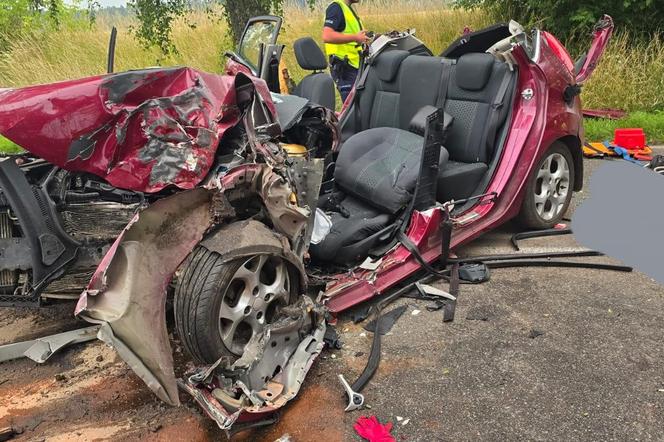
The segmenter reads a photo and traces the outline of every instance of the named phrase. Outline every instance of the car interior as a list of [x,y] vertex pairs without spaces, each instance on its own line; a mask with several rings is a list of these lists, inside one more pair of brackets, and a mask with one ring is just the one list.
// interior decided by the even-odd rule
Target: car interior
[[310,253],[315,262],[349,265],[369,256],[378,256],[387,244],[394,244],[394,232],[406,222],[417,181],[424,140],[424,120],[436,109],[444,110],[444,142],[440,152],[436,199],[440,202],[463,199],[481,193],[489,182],[505,137],[516,83],[516,68],[487,52],[455,50],[456,58],[415,55],[403,50],[390,49],[373,58],[364,79],[357,84],[358,96],[341,121],[341,143],[334,171],[334,183],[330,191],[320,198],[316,217],[324,217],[330,226],[328,234],[319,242],[311,244]]
[[305,37],[295,41],[293,45],[294,53],[298,64],[304,71],[313,71],[304,77],[296,86],[291,94],[305,98],[313,102],[329,109],[334,110],[336,106],[336,98],[334,81],[331,76],[327,71],[328,63],[325,55],[315,41],[310,37]]
[[[367,65],[358,77],[355,99],[340,121],[340,144],[336,156],[326,169],[328,181],[324,183],[316,214],[316,224],[329,226],[327,234],[311,242],[310,253],[314,262],[351,265],[369,256],[379,256],[395,243],[395,232],[407,226],[420,174],[428,117],[438,109],[443,110],[440,139],[443,143],[438,156],[438,170],[436,184],[436,202],[460,201],[483,193],[490,181],[498,162],[509,124],[517,77],[517,66],[508,58],[513,36],[524,35],[518,23],[496,25],[459,37],[439,56],[433,56],[419,44],[406,51],[391,43],[376,55],[367,58]],[[276,17],[262,17],[248,22],[236,57],[254,60],[255,72],[267,81],[271,90],[278,92],[275,74],[282,47],[275,43],[282,20]],[[296,40],[293,47],[300,68],[311,72],[293,89],[293,94],[330,109],[335,109],[335,85],[327,71],[328,63],[322,50],[311,37]],[[464,210],[469,203],[456,205],[455,210]]]

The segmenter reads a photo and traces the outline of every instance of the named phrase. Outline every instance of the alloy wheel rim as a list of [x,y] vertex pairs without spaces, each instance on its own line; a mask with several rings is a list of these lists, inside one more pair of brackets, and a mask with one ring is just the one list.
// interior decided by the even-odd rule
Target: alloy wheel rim
[[287,266],[283,259],[268,255],[257,255],[244,262],[233,275],[223,297],[219,311],[219,333],[222,341],[228,350],[236,355],[241,356],[247,344],[253,336],[262,332],[266,324],[270,324],[276,314],[282,307],[287,305],[290,297],[290,281]]
[[550,221],[560,214],[564,207],[569,193],[570,175],[569,165],[565,157],[559,153],[553,153],[546,158],[538,171],[536,179],[534,196],[535,206],[538,215],[545,221]]

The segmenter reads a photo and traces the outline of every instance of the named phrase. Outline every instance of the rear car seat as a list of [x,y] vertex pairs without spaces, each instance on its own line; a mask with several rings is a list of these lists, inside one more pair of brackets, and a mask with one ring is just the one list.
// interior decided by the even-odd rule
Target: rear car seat
[[445,145],[449,153],[449,160],[439,174],[438,187],[438,200],[442,202],[471,196],[484,175],[495,152],[498,135],[507,118],[516,81],[516,74],[510,70],[508,65],[495,59],[492,55],[484,53],[471,53],[460,56],[452,70],[448,85],[444,111],[454,117],[454,123],[447,135]]

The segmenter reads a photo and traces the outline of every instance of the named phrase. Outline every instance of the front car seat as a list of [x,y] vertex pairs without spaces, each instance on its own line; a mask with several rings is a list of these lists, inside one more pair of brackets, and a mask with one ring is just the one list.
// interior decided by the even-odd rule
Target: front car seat
[[[316,224],[320,217],[326,219],[319,223],[329,225],[327,233],[312,241],[309,251],[313,261],[320,263],[332,263],[347,266],[365,257],[379,245],[389,240],[410,214],[410,208],[425,170],[432,174],[431,202],[426,204],[427,209],[435,200],[435,183],[438,169],[431,164],[444,165],[449,155],[440,142],[446,129],[442,111],[426,106],[414,119],[411,129],[423,135],[397,128],[382,127],[365,130],[349,138],[339,152],[334,173],[335,191],[320,198],[316,215]],[[431,109],[436,112],[435,129],[427,134]],[[417,211],[422,208],[413,206]]]
[[293,89],[293,94],[307,99],[312,102],[332,110],[336,108],[335,85],[331,76],[325,71],[328,66],[326,58],[324,54],[316,42],[310,37],[305,37],[295,41],[293,45],[295,56],[300,67],[305,70],[313,72],[303,78],[301,82]]

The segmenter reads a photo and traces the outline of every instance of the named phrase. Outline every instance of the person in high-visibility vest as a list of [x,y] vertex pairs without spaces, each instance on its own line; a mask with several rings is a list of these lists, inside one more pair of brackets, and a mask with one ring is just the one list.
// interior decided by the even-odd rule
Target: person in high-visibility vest
[[362,49],[362,45],[368,43],[370,39],[367,35],[367,31],[363,29],[359,17],[351,6],[360,0],[335,0],[327,7],[322,37],[325,44],[325,51],[329,59],[331,74],[339,91],[343,103],[350,92],[356,80],[360,62],[360,53]]

